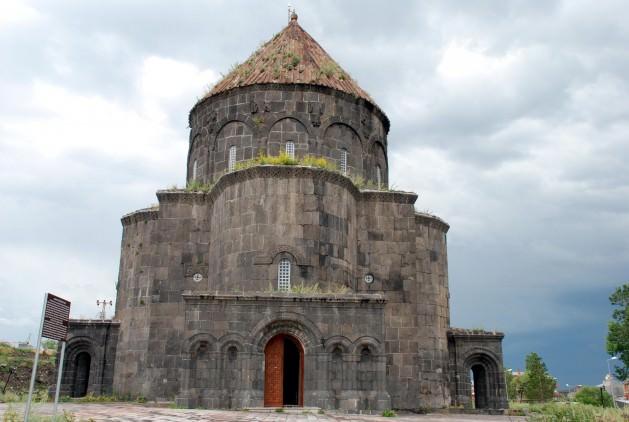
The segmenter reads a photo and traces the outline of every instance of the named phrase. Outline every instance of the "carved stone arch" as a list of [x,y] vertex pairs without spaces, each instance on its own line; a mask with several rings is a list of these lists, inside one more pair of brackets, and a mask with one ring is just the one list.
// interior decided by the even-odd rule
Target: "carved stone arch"
[[224,127],[233,122],[241,123],[247,127],[254,135],[258,133],[254,123],[251,119],[251,117],[243,114],[237,114],[234,116],[228,117],[220,120],[216,125],[217,130],[214,133],[212,139],[212,143],[210,147],[210,151],[215,151],[217,139]]
[[503,406],[502,397],[506,397],[504,390],[504,374],[497,356],[489,350],[481,348],[473,348],[466,353],[463,362],[463,379],[467,385],[464,387],[468,392],[468,396],[472,396],[473,389],[474,405],[476,409],[491,408],[500,408]]
[[[193,153],[195,149],[199,148],[199,144],[203,141],[202,132],[196,130],[191,132],[191,134],[187,158],[187,175],[186,177],[188,181],[191,177],[191,158]],[[194,132],[194,137],[193,135]]]
[[269,126],[265,136],[263,148],[268,155],[277,155],[284,151],[285,144],[289,141],[293,142],[294,146],[294,151],[297,156],[305,151],[309,153],[314,152],[310,141],[313,137],[309,128],[301,119],[289,113],[283,113],[277,116]]
[[344,336],[334,336],[329,338],[325,340],[324,347],[326,353],[332,353],[338,346],[344,354],[348,354],[353,350],[353,346],[351,340]]
[[193,352],[202,342],[206,342],[208,345],[208,352],[215,352],[217,347],[217,342],[215,337],[208,333],[198,333],[188,338],[183,341],[182,346],[181,352],[183,356],[189,358]]
[[238,353],[249,351],[251,345],[247,343],[246,339],[242,335],[235,333],[229,333],[219,337],[218,342],[219,348],[222,353],[226,353],[231,346],[236,347]]
[[356,339],[353,343],[351,353],[354,355],[359,357],[362,349],[366,347],[369,349],[373,356],[383,355],[382,344],[380,341],[373,337],[367,336],[363,336]]
[[489,358],[489,360],[497,369],[501,365],[499,364],[500,360],[498,356],[492,351],[488,349],[480,347],[475,347],[466,351],[463,357],[463,363],[467,366],[475,360],[485,358]]
[[[98,345],[92,338],[84,336],[72,337],[67,343],[66,352],[66,364],[64,368],[64,373],[62,377],[65,390],[73,397],[81,397],[91,392],[100,393],[100,391],[92,391],[94,384],[98,384],[98,371],[97,367],[100,360],[100,354]],[[90,357],[88,363],[83,359],[79,359],[83,353]]]
[[269,265],[274,263],[279,255],[283,253],[286,253],[292,256],[296,265],[301,266],[305,266],[309,265],[304,256],[298,249],[289,245],[279,245],[265,252],[258,254],[255,261],[256,264],[267,264]]
[[268,128],[266,132],[268,136],[272,128],[279,122],[286,119],[291,119],[296,121],[302,125],[306,130],[309,137],[313,137],[314,135],[311,127],[304,122],[299,116],[294,113],[286,112],[275,114],[274,119],[268,123],[268,127],[266,121],[265,124]]
[[380,138],[377,137],[371,140],[370,141],[370,146],[369,150],[372,155],[373,153],[373,157],[376,158],[376,153],[379,147],[381,149],[385,160],[385,164],[388,169],[388,157],[387,150],[384,144]]
[[322,336],[320,331],[313,322],[303,315],[292,312],[277,312],[263,318],[254,328],[250,337],[249,337],[253,350],[259,353],[263,353],[266,345],[269,340],[278,334],[289,334],[299,340],[303,348],[306,355],[318,352],[322,350],[322,346],[321,342]]
[[363,136],[356,130],[352,124],[351,120],[338,116],[330,116],[322,121],[321,127],[320,131],[322,138],[325,138],[327,132],[330,127],[336,124],[343,125],[349,128],[359,139],[361,144],[361,148],[365,151],[365,147],[367,144],[367,142]]

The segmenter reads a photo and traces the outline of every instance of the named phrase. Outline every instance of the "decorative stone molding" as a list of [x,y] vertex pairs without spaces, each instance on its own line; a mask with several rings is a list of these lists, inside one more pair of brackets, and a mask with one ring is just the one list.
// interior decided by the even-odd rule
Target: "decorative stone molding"
[[[445,221],[438,217],[434,215],[426,213],[416,212],[415,215],[415,220],[416,224],[420,224],[430,226],[428,227],[433,227],[446,233],[447,233],[450,227]],[[455,330],[460,330],[458,329],[452,329]]]
[[122,225],[127,226],[136,223],[149,221],[158,219],[158,212],[159,208],[153,207],[149,208],[141,209],[125,215],[121,219]]

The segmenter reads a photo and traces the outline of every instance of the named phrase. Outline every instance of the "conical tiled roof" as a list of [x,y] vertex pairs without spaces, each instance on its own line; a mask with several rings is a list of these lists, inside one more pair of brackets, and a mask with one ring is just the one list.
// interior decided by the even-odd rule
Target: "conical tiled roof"
[[370,96],[360,87],[297,22],[297,15],[293,14],[290,22],[283,30],[262,46],[243,63],[235,67],[220,81],[213,88],[205,97],[206,98],[234,88],[258,84],[272,83],[299,84],[309,84],[329,87],[364,99],[376,105]]

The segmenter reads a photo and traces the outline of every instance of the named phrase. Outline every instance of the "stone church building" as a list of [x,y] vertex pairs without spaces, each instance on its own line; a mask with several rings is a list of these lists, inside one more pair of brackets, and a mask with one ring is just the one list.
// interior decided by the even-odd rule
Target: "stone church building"
[[502,358],[502,333],[452,328],[450,322],[446,235],[450,226],[438,217],[415,211],[416,193],[388,190],[388,144],[389,120],[373,99],[301,28],[294,14],[286,27],[219,82],[189,112],[190,137],[187,164],[187,189],[157,190],[158,205],[124,215],[115,315],[110,321],[71,320],[62,385],[62,395],[108,394],[174,401],[183,407],[240,408],[267,406],[309,406],[350,411],[372,411],[460,406],[499,409],[507,407]]

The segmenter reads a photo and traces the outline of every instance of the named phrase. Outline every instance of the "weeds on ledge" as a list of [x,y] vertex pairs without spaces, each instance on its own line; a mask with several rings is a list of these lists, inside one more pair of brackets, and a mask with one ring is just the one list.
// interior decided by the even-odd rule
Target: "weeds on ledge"
[[214,185],[214,183],[203,183],[199,181],[195,180],[189,182],[186,188],[186,191],[191,192],[201,192],[206,193],[210,191]]
[[351,291],[349,288],[343,284],[339,283],[334,283],[328,284],[326,288],[323,288],[317,283],[306,285],[303,283],[292,285],[291,286],[289,291],[281,291],[270,281],[266,293],[283,293],[306,294],[304,295],[313,294],[345,294]]

